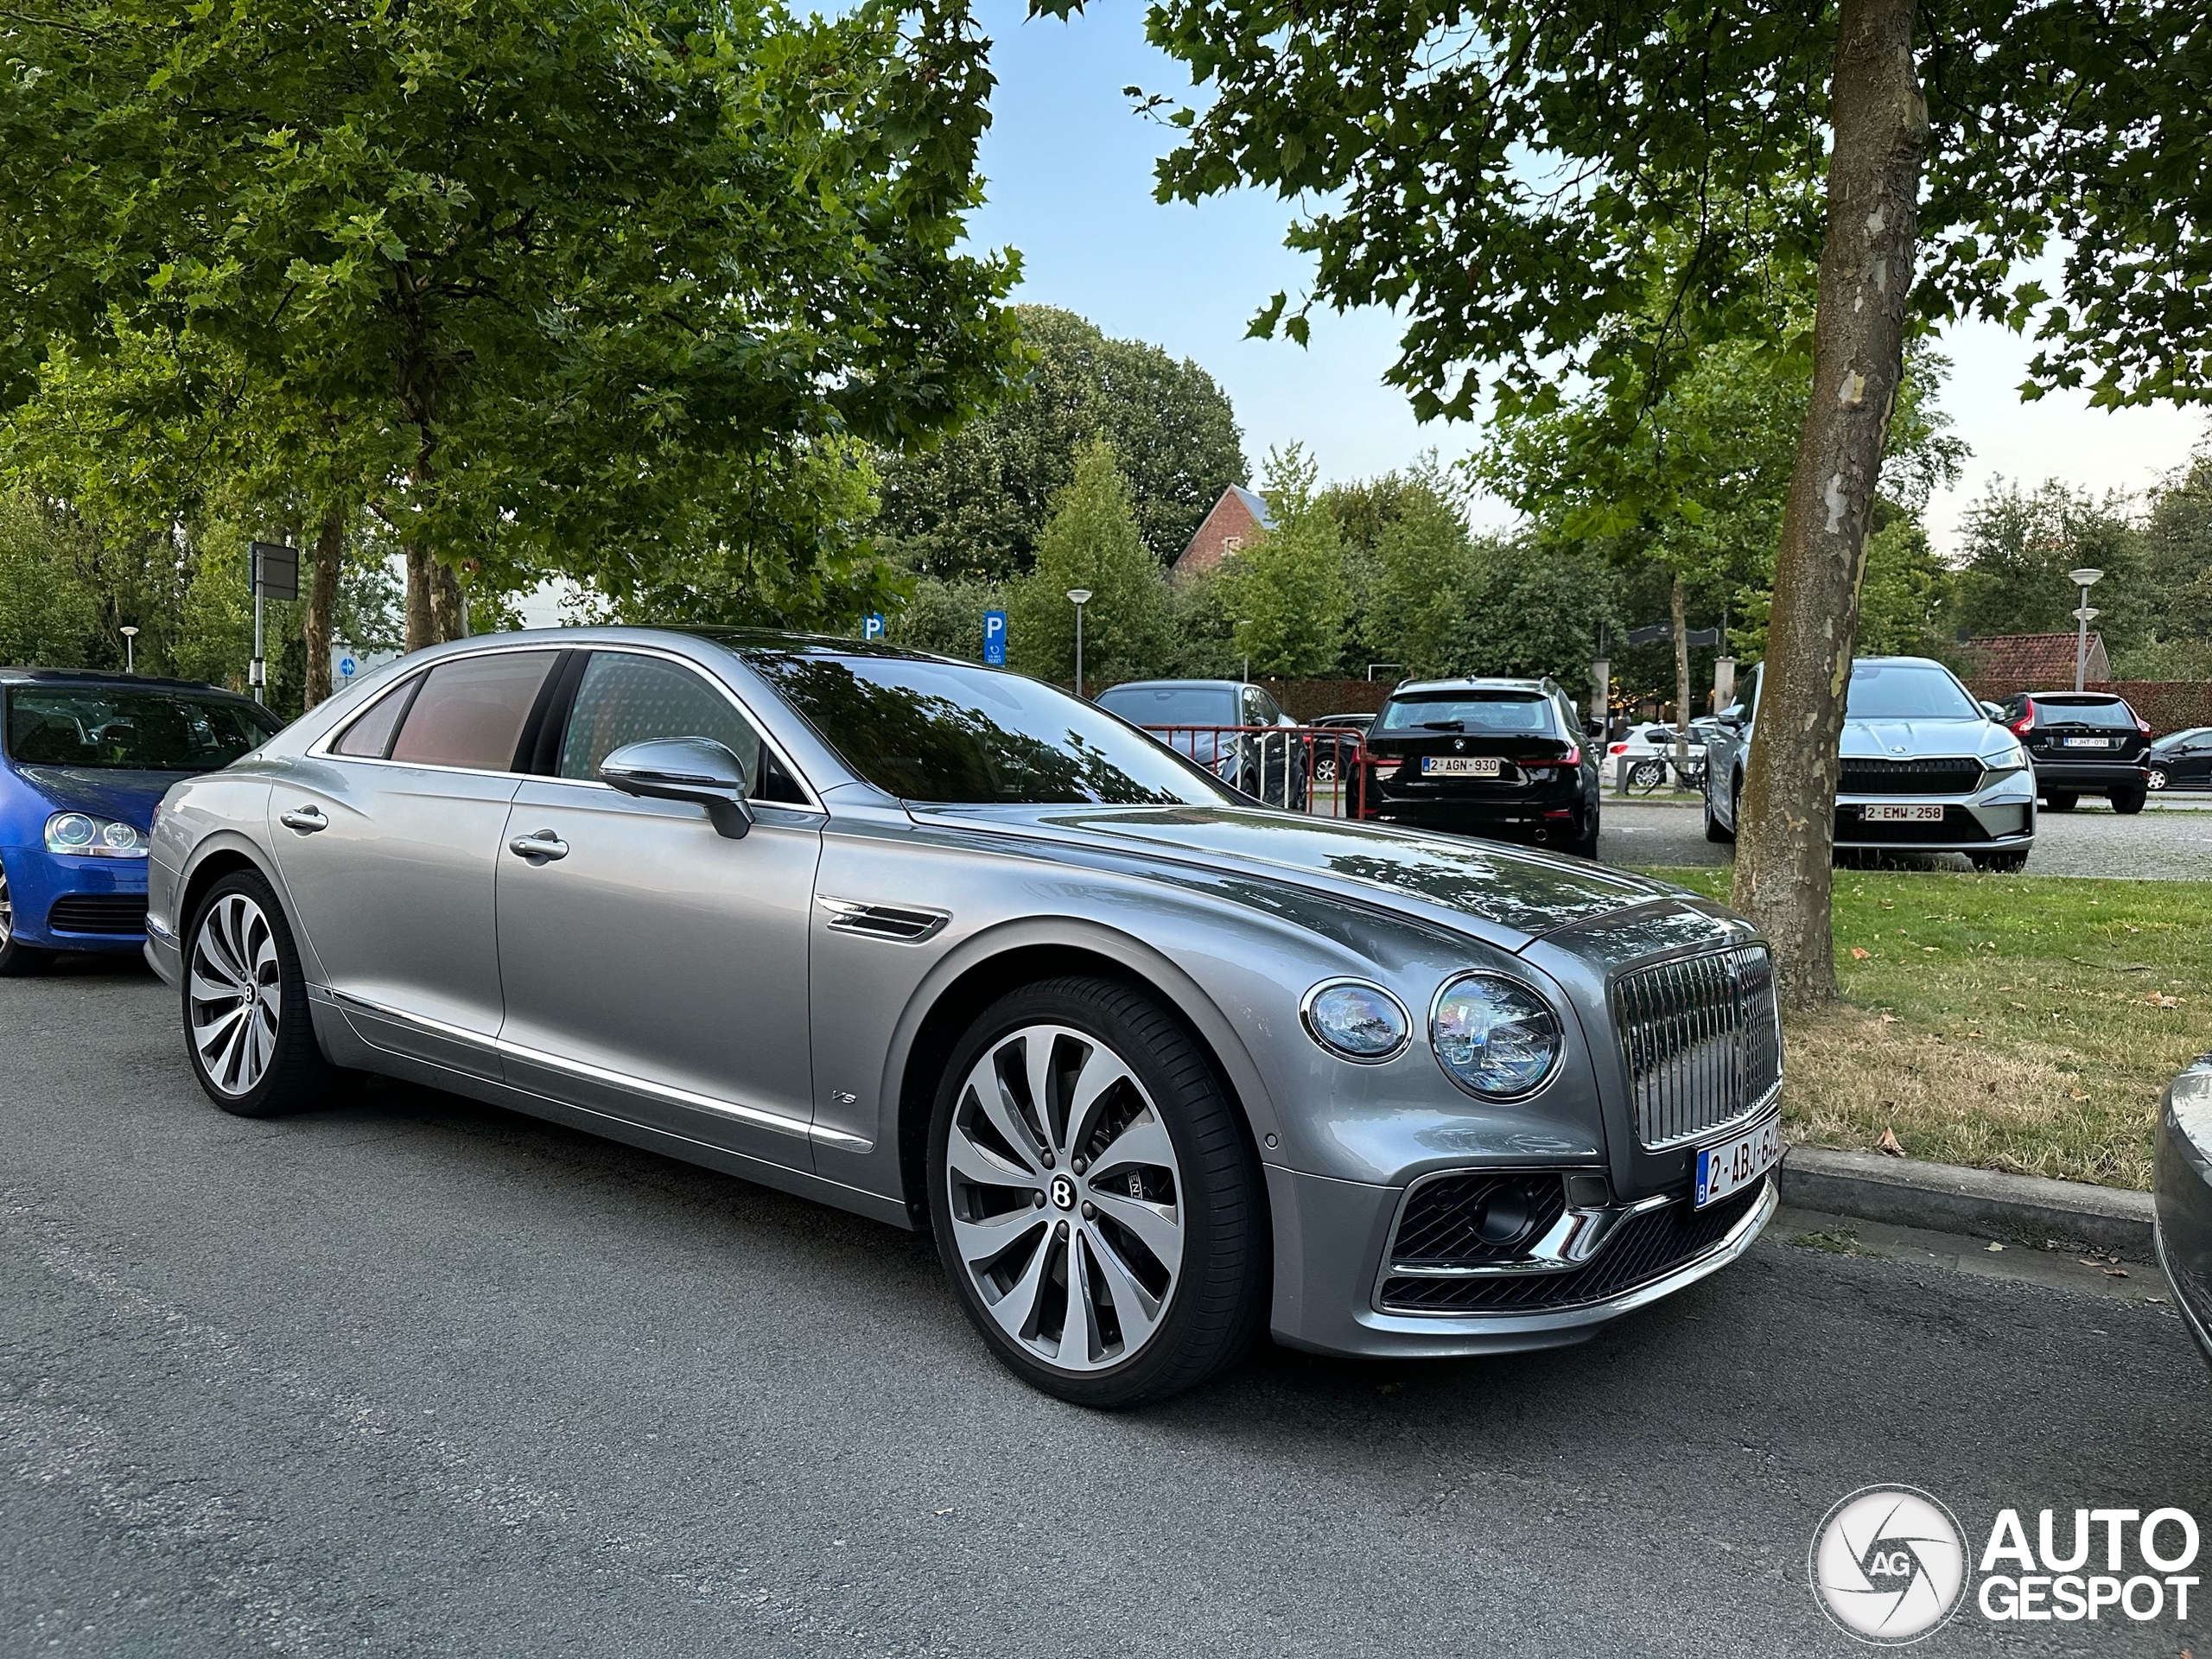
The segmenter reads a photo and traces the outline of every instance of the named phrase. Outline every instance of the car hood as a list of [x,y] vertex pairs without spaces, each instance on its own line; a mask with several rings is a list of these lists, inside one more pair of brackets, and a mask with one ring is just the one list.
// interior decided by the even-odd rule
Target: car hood
[[74,810],[130,823],[143,832],[149,830],[154,810],[168,790],[188,774],[164,771],[141,771],[31,766],[18,767],[18,776],[60,810]]
[[1398,911],[1426,912],[1448,926],[1476,922],[1516,947],[1529,938],[1679,893],[1665,884],[1555,855],[1366,824],[1265,810],[1230,807],[1138,807],[931,808],[911,808],[917,822],[988,829],[1108,852],[1154,857],[1303,887]]
[[2011,747],[2014,741],[2010,732],[1982,719],[1897,720],[1846,720],[1842,730],[1840,752],[1843,757],[1859,759],[1891,759],[1970,754],[1979,756],[1993,749]]

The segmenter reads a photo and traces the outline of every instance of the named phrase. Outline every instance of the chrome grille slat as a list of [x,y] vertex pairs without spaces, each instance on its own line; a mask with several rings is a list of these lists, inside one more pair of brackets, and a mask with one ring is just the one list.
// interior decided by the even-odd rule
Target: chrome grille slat
[[1663,1149],[1702,1136],[1746,1116],[1764,1102],[1779,1081],[1781,1058],[1777,1009],[1770,958],[1763,945],[1750,945],[1660,963],[1622,976],[1613,988],[1621,1050],[1631,1087],[1639,1142],[1648,1150]]

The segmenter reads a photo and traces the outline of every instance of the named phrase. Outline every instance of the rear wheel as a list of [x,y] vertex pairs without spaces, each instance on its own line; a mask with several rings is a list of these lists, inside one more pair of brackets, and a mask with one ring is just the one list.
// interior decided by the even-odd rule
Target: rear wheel
[[221,879],[201,901],[185,934],[182,1015],[191,1065],[204,1090],[223,1110],[244,1116],[266,1116],[309,1105],[323,1098],[340,1074],[324,1059],[313,1033],[302,968],[287,925],[271,889],[257,873],[240,870]]
[[1268,1242],[1260,1169],[1247,1134],[1198,1046],[1150,996],[1109,981],[1068,977],[1012,992],[979,1017],[952,1055],[932,1113],[928,1159],[933,1230],[942,1262],[972,1322],[1001,1361],[1030,1384],[1072,1403],[1109,1409],[1165,1397],[1199,1383],[1236,1359],[1255,1333],[1263,1313]]
[[1654,760],[1638,762],[1630,769],[1630,784],[1632,788],[1649,790],[1655,789],[1662,782],[1665,775],[1665,765],[1661,761]]
[[2140,812],[2145,804],[2146,791],[2142,785],[2133,788],[2112,791],[2107,797],[2113,811],[2124,815],[2133,815]]
[[2057,791],[2044,796],[2044,804],[2048,810],[2062,812],[2074,810],[2078,800],[2078,792],[2072,791]]
[[4,865],[0,867],[0,976],[25,976],[42,971],[51,963],[54,952],[17,940],[15,932],[15,914]]

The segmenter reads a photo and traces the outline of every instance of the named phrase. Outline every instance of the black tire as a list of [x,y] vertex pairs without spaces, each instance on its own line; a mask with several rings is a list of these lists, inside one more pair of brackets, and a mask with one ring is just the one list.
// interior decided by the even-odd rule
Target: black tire
[[1666,766],[1662,761],[1653,760],[1638,762],[1630,768],[1629,781],[1630,788],[1656,789],[1663,782],[1666,775]]
[[[1709,786],[1705,794],[1703,805],[1705,837],[1708,842],[1721,844],[1733,843],[1737,838],[1735,830],[1729,824],[1724,824],[1714,813]],[[1735,803],[1732,798],[1732,818]]]
[[[286,919],[269,883],[257,872],[240,869],[219,880],[200,899],[184,933],[181,1019],[189,1065],[206,1094],[223,1110],[242,1117],[267,1117],[323,1103],[345,1075],[326,1060],[315,1037],[302,967]],[[257,945],[265,938],[267,951],[245,964],[260,989],[241,1014],[249,1022],[261,1014],[268,985],[277,988],[273,1041],[258,1078],[242,1090],[228,1086],[221,1077],[226,1049],[219,1042],[213,1046],[214,1068],[194,1038],[195,1009],[219,1017],[224,999],[205,1000],[195,996],[195,970],[203,947],[217,951],[222,941],[207,938],[219,907],[234,897],[246,901],[257,913],[260,930],[249,934]]]
[[1585,823],[1586,827],[1566,849],[1573,855],[1593,861],[1598,859],[1601,824],[1599,806],[1593,802],[1586,808]]
[[[1072,1404],[1110,1410],[1160,1400],[1200,1384],[1239,1358],[1260,1329],[1266,1311],[1269,1258],[1264,1186],[1256,1152],[1236,1106],[1227,1097],[1203,1048],[1154,998],[1132,987],[1105,980],[1073,976],[1027,986],[1001,999],[976,1020],[951,1054],[933,1107],[928,1147],[928,1177],[933,1231],[941,1262],[970,1321],[1001,1363],[1030,1385]],[[997,1046],[1027,1027],[1064,1027],[1097,1040],[1126,1065],[1150,1100],[1180,1166],[1174,1208],[1182,1230],[1180,1268],[1154,1332],[1128,1358],[1096,1369],[1071,1370],[1050,1363],[1006,1334],[988,1312],[956,1239],[948,1147],[969,1073]],[[1070,1221],[1053,1221],[1053,1208],[1039,1201],[1042,1226],[1037,1250],[1061,1249]],[[1071,1159],[1050,1180],[1083,1172]]]
[[1969,857],[1976,870],[1993,873],[2015,873],[2024,868],[2029,857],[2028,850],[2017,849],[1997,852],[1969,854]]
[[2056,791],[2044,796],[2044,804],[2047,810],[2062,812],[2073,810],[2078,803],[2078,791]]
[[2110,792],[2107,798],[2113,811],[2124,815],[2133,815],[2143,811],[2147,796],[2145,787],[2139,786],[2132,789],[2116,790]]
[[14,914],[5,868],[0,866],[0,977],[25,977],[41,973],[50,966],[55,953],[44,948],[31,945],[17,939],[13,930]]
[[2170,775],[2164,766],[2152,766],[2147,771],[2145,788],[2151,791],[2163,791],[2170,786]]

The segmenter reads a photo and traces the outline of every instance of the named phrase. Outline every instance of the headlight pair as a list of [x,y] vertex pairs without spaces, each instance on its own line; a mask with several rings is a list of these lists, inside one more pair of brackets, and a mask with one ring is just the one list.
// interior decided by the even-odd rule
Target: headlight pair
[[61,811],[50,816],[45,826],[44,841],[48,853],[119,858],[143,858],[148,855],[148,842],[145,836],[131,824],[77,811]]
[[[1563,1027],[1556,1014],[1539,995],[1520,982],[1496,973],[1472,972],[1448,981],[1439,992],[1430,1013],[1430,1041],[1439,1063],[1457,1084],[1479,1097],[1498,1101],[1519,1098],[1534,1091],[1549,1077],[1563,1050]],[[1374,1064],[1394,1058],[1410,1044],[1411,1020],[1402,1004],[1387,990],[1363,981],[1326,981],[1306,994],[1300,1012],[1308,1033],[1327,1051],[1354,1063]]]

